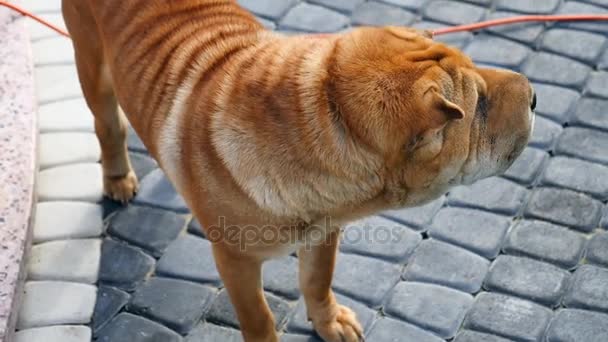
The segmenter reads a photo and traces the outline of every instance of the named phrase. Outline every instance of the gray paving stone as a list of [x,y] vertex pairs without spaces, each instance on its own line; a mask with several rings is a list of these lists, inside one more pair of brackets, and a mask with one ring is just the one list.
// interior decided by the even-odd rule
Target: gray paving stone
[[587,193],[601,200],[608,199],[608,167],[576,159],[563,157],[559,157],[552,158],[542,178],[543,184],[566,188],[577,191]]
[[[515,69],[521,65],[527,57],[531,51],[527,46],[505,39],[485,34],[481,34],[476,36],[473,42],[467,46],[464,52],[466,53],[476,62],[495,65]],[[493,48],[488,48],[490,46]]]
[[600,223],[600,226],[603,228],[608,229],[608,205],[604,207],[602,219]]
[[[456,33],[452,33],[452,34],[436,36],[433,40],[440,42],[462,49],[472,40],[473,34],[469,32],[460,32]],[[415,28],[434,31],[434,30],[446,27],[446,24],[439,23],[430,21],[423,21],[415,24],[412,26]]]
[[547,342],[604,342],[608,340],[608,315],[592,312],[580,310],[574,310],[566,309],[561,310],[557,313],[548,330],[547,335]]
[[512,181],[514,181],[523,185],[532,185],[545,166],[546,163],[549,158],[549,154],[544,151],[535,148],[527,147],[517,159],[511,167],[505,172],[504,177]]
[[432,283],[450,287],[469,293],[475,293],[479,291],[488,270],[489,262],[485,259],[464,249],[442,242],[432,239],[424,241],[416,251],[412,260],[407,267],[404,273],[404,280]]
[[100,331],[96,341],[99,342],[182,342],[181,336],[167,328],[159,324],[144,318],[127,313],[121,313],[108,323],[105,328]]
[[300,3],[288,12],[279,23],[280,27],[302,31],[325,32],[336,32],[346,27],[350,22],[349,18],[339,13],[320,6],[307,4],[308,3]]
[[[33,20],[27,20],[26,23],[30,37],[33,42],[44,39],[55,37],[60,37],[57,33],[45,26]],[[45,20],[64,30],[66,29],[62,14],[57,12],[53,13],[39,14],[40,17]],[[30,2],[35,2],[33,1],[27,1]]]
[[605,53],[602,56],[599,63],[598,64],[598,68],[601,70],[608,70],[608,48]]
[[341,251],[379,258],[386,260],[399,263],[405,263],[422,240],[422,236],[418,233],[399,223],[378,216],[374,216],[351,223],[347,226],[342,236]]
[[71,65],[61,65],[47,66],[35,68],[36,90],[38,100],[40,104],[44,104],[64,100],[82,97],[82,92],[74,64]]
[[119,211],[124,209],[126,207],[122,203],[115,201],[111,199],[106,196],[104,196],[100,203],[101,208],[102,206],[102,211],[104,220],[109,219],[114,214]]
[[288,10],[294,7],[300,0],[238,0],[238,3],[245,8],[258,15],[269,18],[274,20],[278,20],[286,14]]
[[87,106],[83,98],[77,98],[70,100],[60,101],[39,106],[38,111],[39,128],[41,133],[58,132],[83,132],[94,133],[94,123],[93,116]]
[[401,223],[416,230],[425,231],[435,215],[445,203],[445,197],[442,197],[423,206],[396,210],[392,210],[382,213],[383,216]]
[[[236,317],[236,314],[226,291],[223,289],[213,302],[205,318],[207,321],[236,328],[238,328],[240,325]],[[282,326],[283,326],[286,318],[293,308],[289,303],[279,297],[266,293],[266,300],[274,316],[277,330]]]
[[139,179],[142,179],[151,172],[157,168],[158,168],[158,164],[151,158],[143,154],[139,153],[129,153],[130,160],[134,171]]
[[571,227],[584,232],[589,232],[596,228],[601,216],[601,203],[583,194],[564,189],[544,188],[538,188],[533,193],[525,212],[526,217],[542,219],[551,222]]
[[491,7],[494,1],[495,0],[467,0],[466,2],[472,3],[486,7]]
[[304,335],[288,334],[283,334],[280,339],[281,342],[323,342],[319,337],[313,336]]
[[595,235],[591,240],[588,246],[586,258],[588,262],[599,265],[604,267],[608,267],[608,232],[602,232]]
[[520,257],[500,255],[492,265],[484,283],[484,287],[490,291],[495,292],[499,292],[527,299],[547,306],[556,307],[566,290],[570,273],[555,266],[531,259]]
[[435,217],[429,232],[430,237],[450,243],[467,249],[487,258],[492,259],[498,255],[503,240],[512,221],[504,217],[493,214],[475,210],[455,208],[443,208]]
[[436,21],[456,25],[480,21],[485,15],[486,11],[484,8],[460,2],[440,0],[431,2],[424,10],[423,17]]
[[[350,298],[336,293],[335,295],[339,304],[346,306],[354,311],[357,318],[365,331],[368,331],[377,316],[375,311],[365,305]],[[297,304],[293,314],[289,319],[287,331],[298,334],[315,334],[311,324],[308,320],[304,299],[301,297]]]
[[556,153],[566,155],[577,157],[581,159],[587,160],[604,164],[608,164],[608,155],[604,152],[608,150],[608,133],[585,128],[569,127],[563,133],[558,140],[556,147]]
[[[411,10],[417,11],[421,10],[424,6],[430,2],[432,0],[379,0],[386,3],[395,5]],[[345,0],[343,1],[347,1],[349,0]],[[330,0],[325,0],[328,1]],[[483,1],[485,0],[480,0]]]
[[33,61],[36,66],[64,64],[74,64],[74,51],[72,42],[61,35],[33,42],[32,45]]
[[128,131],[127,141],[128,149],[131,151],[142,153],[147,153],[147,150],[143,142],[131,126],[129,126]]
[[101,239],[80,239],[76,240],[62,240],[52,241],[35,245],[30,250],[27,262],[27,271],[29,280],[52,280],[78,282],[92,284],[97,282],[99,268],[101,248]]
[[114,286],[127,291],[131,291],[135,289],[139,283],[143,282],[146,277],[152,270],[155,262],[153,258],[137,249],[122,243],[107,239],[102,243],[102,251],[100,265],[99,279],[103,283]]
[[10,342],[87,342],[91,341],[91,329],[85,326],[77,326],[62,325],[58,326],[53,326],[36,328],[21,330],[15,333],[14,338]]
[[130,298],[129,294],[116,288],[102,285],[98,288],[97,299],[92,320],[92,326],[94,335],[97,336],[97,333],[116,315],[117,315],[128,302]]
[[68,164],[85,163],[95,163],[99,161],[101,153],[99,143],[96,136],[91,133],[52,133],[40,134],[39,139],[39,164],[41,169],[45,169]]
[[517,213],[524,203],[528,196],[528,192],[525,188],[505,179],[494,177],[479,181],[470,186],[464,186],[458,187],[452,190],[449,195],[448,200],[449,205],[468,207],[491,211],[508,215],[513,215]]
[[571,121],[573,125],[582,126],[604,130],[608,130],[608,124],[605,116],[608,114],[608,100],[597,99],[593,98],[584,98],[579,101],[577,108]]
[[185,334],[190,331],[202,316],[206,309],[211,303],[217,292],[209,287],[190,282],[166,278],[158,278],[154,277],[142,285],[135,291],[127,308],[131,312],[148,317],[165,325],[181,334]]
[[443,342],[443,340],[429,332],[412,325],[389,318],[382,318],[375,323],[371,331],[365,340],[379,342],[411,341],[422,342]]
[[560,0],[529,1],[527,0],[497,0],[497,9],[524,13],[539,14],[547,14],[552,13],[557,10],[560,4]]
[[61,11],[61,0],[52,0],[41,2],[34,0],[26,0],[22,2],[24,6],[34,13],[55,13]]
[[221,280],[214,261],[211,244],[210,242],[201,238],[187,234],[181,236],[169,245],[164,253],[158,262],[156,270],[157,274],[168,277],[203,283],[208,283],[216,286],[221,284]]
[[24,286],[19,312],[16,318],[17,319],[16,326],[18,330],[47,326],[60,325],[80,325],[89,323],[93,314],[96,299],[97,287],[92,285],[68,282],[52,281],[27,281]]
[[201,226],[199,221],[195,218],[193,218],[188,225],[188,229],[187,227],[188,232],[197,236],[204,238],[206,238],[203,230]]
[[343,12],[349,13],[353,11],[356,7],[368,0],[310,0],[309,2]]
[[500,337],[494,335],[476,332],[467,330],[463,330],[458,334],[454,340],[454,342],[512,342],[510,340]]
[[192,332],[188,334],[184,341],[187,342],[215,341],[228,342],[242,342],[243,339],[241,333],[237,330],[216,325],[209,323],[201,323],[194,328]]
[[587,95],[593,96],[597,97],[608,98],[608,72],[597,72],[592,74],[589,80],[585,91]]
[[528,145],[539,149],[548,150],[552,149],[556,141],[563,131],[562,126],[552,121],[541,116],[537,116],[535,120],[535,124],[533,130],[533,134]]
[[[570,1],[566,1],[564,5],[559,8],[558,14],[606,14],[606,8],[596,6],[580,2]],[[593,31],[598,33],[605,34],[606,30],[605,23],[601,22],[568,22],[566,23],[558,23],[558,26],[561,26],[573,29]]]
[[172,212],[151,208],[131,205],[119,212],[111,218],[108,228],[108,233],[114,236],[140,247],[144,248],[155,256],[159,258],[171,242],[175,240],[186,224],[184,218]]
[[298,278],[298,259],[294,257],[289,256],[278,259],[272,259],[264,263],[263,270],[263,283],[265,290],[286,298],[291,300],[295,300],[300,296]]
[[39,201],[81,201],[95,203],[99,202],[103,197],[103,189],[102,172],[100,164],[96,163],[87,163],[85,164],[78,164],[66,165],[47,169],[38,173],[37,189]]
[[608,313],[608,269],[603,268],[592,265],[582,265],[575,273],[569,289],[563,301],[566,307],[592,310]]
[[590,73],[591,69],[584,64],[562,56],[541,52],[531,56],[522,68],[522,72],[530,78],[531,80],[553,84],[561,85],[573,88],[582,88],[584,85]]
[[267,29],[270,30],[274,30],[276,29],[276,25],[273,21],[266,19],[258,17],[255,18]]
[[352,22],[356,25],[364,25],[383,26],[387,25],[408,26],[416,19],[415,15],[407,11],[394,6],[389,5],[378,2],[365,2],[356,8],[352,15]]
[[580,97],[579,93],[570,89],[565,88],[552,85],[542,84],[537,83],[533,85],[538,98],[538,105],[536,112],[557,122],[562,124],[568,121],[572,111]]
[[584,2],[591,3],[599,6],[608,7],[608,1],[606,0],[581,0]]
[[102,214],[102,209],[100,205],[83,202],[57,201],[55,202],[44,202],[36,204],[36,210],[33,233],[33,241],[35,244],[48,241],[67,239],[79,239],[96,237],[101,235],[103,227]]
[[485,292],[478,295],[472,309],[469,312],[464,324],[465,328],[481,332],[489,333],[515,340],[515,341],[538,342],[542,340],[543,334],[552,317],[552,311],[540,305],[524,300],[500,294],[488,293]]
[[553,29],[546,32],[542,39],[541,48],[545,50],[563,55],[588,63],[593,63],[597,61],[604,50],[607,40],[605,36],[588,32],[562,29]]
[[[494,34],[527,44],[531,44],[535,42],[544,30],[544,25],[537,23],[524,23],[520,24],[493,27],[488,29],[488,31]],[[489,15],[488,18],[490,20],[516,16],[521,14],[511,12],[497,11]]]
[[585,237],[581,234],[566,228],[541,221],[521,221],[511,229],[505,241],[503,249],[506,253],[521,256],[526,256],[554,264],[563,268],[570,269],[574,268],[582,258],[584,253],[586,242]]
[[356,255],[346,254],[339,254],[333,281],[333,287],[336,291],[363,302],[371,306],[378,306],[393,287],[399,280],[402,266],[371,258]]
[[164,174],[161,169],[156,169],[148,174],[140,183],[139,191],[134,200],[134,203],[151,206],[183,213],[190,212],[183,198],[176,192],[174,187]]
[[409,282],[401,282],[395,287],[390,295],[385,308],[387,314],[397,317],[424,329],[428,330],[442,338],[449,339],[455,336],[465,317],[466,313],[473,304],[473,297],[469,294],[441,286],[429,284]]

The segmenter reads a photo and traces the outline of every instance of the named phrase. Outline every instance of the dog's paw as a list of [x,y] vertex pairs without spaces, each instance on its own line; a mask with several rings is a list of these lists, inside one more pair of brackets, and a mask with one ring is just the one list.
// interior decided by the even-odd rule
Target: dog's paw
[[359,342],[364,341],[364,334],[361,325],[357,319],[355,313],[349,308],[338,304],[337,310],[332,317],[313,319],[313,324],[315,329],[319,335],[326,342]]
[[138,182],[137,177],[133,171],[129,171],[125,176],[104,176],[104,191],[105,195],[113,200],[125,204],[131,200],[134,197],[138,190]]

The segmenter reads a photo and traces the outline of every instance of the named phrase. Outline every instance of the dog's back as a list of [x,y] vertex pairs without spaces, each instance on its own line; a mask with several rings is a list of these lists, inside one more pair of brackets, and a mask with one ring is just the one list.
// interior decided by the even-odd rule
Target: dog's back
[[[252,39],[262,27],[254,17],[231,0],[195,0],[173,1],[140,0],[63,0],[63,8],[65,19],[75,41],[77,55],[86,55],[80,60],[90,69],[98,69],[98,83],[109,83],[106,87],[113,86],[119,102],[136,130],[153,154],[157,148],[151,143],[170,110],[179,86],[193,73],[201,80],[209,76],[234,52],[251,43]],[[92,54],[98,54],[100,59],[91,59]],[[120,79],[116,83],[111,79]]]

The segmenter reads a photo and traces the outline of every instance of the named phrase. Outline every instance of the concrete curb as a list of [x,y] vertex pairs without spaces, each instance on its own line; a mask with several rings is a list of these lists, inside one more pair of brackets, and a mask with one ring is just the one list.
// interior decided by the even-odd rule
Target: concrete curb
[[11,342],[25,278],[25,256],[31,243],[35,197],[35,175],[37,171],[37,131],[36,104],[31,47],[24,21],[5,8],[0,8],[0,83],[0,265],[0,341]]

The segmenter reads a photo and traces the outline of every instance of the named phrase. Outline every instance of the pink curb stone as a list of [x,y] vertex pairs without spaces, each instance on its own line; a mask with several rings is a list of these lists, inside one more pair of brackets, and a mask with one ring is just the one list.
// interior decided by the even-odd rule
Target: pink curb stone
[[37,139],[36,120],[36,108],[31,49],[24,22],[7,9],[0,7],[0,341],[11,342],[22,291],[24,272],[24,254],[29,247],[31,236],[31,224],[33,213],[35,172],[37,168],[35,156]]

